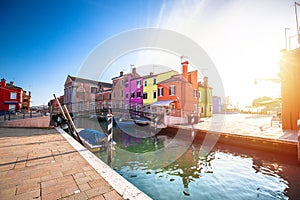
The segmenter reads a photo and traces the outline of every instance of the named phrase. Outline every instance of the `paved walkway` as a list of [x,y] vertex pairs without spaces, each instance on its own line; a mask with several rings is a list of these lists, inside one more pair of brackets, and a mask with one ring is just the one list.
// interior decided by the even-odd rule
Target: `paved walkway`
[[0,128],[0,199],[41,199],[45,200],[62,199],[123,199],[99,174],[68,142],[65,138],[54,129],[35,129],[13,128]]
[[[283,131],[280,124],[271,124],[271,116],[256,115],[248,114],[215,114],[213,118],[208,118],[204,119],[204,121],[193,126],[195,129],[212,131],[249,136],[259,137],[272,139],[297,142],[298,140],[298,131]],[[191,127],[191,125],[186,126],[178,126],[181,127]]]

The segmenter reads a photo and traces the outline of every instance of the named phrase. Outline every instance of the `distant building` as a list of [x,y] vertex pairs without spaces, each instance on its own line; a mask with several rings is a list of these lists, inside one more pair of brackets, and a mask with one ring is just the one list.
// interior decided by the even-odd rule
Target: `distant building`
[[213,114],[217,114],[222,112],[222,104],[221,97],[217,96],[212,96],[212,101],[213,107],[212,105],[213,109]]
[[28,96],[26,93],[22,88],[14,85],[14,82],[6,83],[6,82],[5,78],[1,79],[0,88],[0,111],[10,111],[8,110],[14,111],[18,111],[22,109],[26,109],[28,111],[30,110],[30,106],[31,94],[29,91]]
[[28,92],[28,95],[26,91],[23,91],[23,95],[22,99],[23,97],[22,109],[28,111],[30,111],[31,101],[31,92]]
[[78,112],[90,110],[95,110],[96,106],[96,94],[103,90],[106,90],[111,89],[112,85],[109,83],[86,79],[68,75],[64,86],[64,104],[66,104],[70,112]]
[[112,89],[104,89],[100,91],[98,92],[100,93],[96,94],[96,109],[99,110],[107,110],[111,108],[112,107],[111,103],[112,95]]
[[281,113],[282,121],[282,128],[285,130],[297,130],[297,121],[300,117],[300,88],[299,90],[300,82],[300,48],[296,49],[282,52],[282,57],[280,61],[280,71],[281,87],[282,109],[282,115]]
[[211,117],[212,115],[213,102],[212,101],[212,88],[208,86],[208,77],[204,77],[204,78],[203,82],[199,82],[198,84],[199,100],[199,109],[200,117]]

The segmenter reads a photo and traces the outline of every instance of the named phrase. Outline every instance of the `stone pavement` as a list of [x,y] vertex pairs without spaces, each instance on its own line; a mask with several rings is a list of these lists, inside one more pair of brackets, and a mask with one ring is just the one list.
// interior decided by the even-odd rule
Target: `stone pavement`
[[63,199],[123,199],[123,197],[115,190],[111,186],[68,142],[65,138],[54,129],[35,129],[13,128],[0,128],[0,199],[42,199],[44,200]]
[[[207,118],[202,122],[198,123],[193,126],[195,129],[212,131],[225,133],[242,135],[247,136],[251,136],[265,138],[279,140],[297,142],[298,140],[298,131],[283,131],[279,124],[273,124],[271,127],[271,120],[272,116],[270,115],[244,114],[215,114],[213,118]],[[192,127],[189,124],[188,127]],[[187,127],[185,126],[179,126],[182,127]]]

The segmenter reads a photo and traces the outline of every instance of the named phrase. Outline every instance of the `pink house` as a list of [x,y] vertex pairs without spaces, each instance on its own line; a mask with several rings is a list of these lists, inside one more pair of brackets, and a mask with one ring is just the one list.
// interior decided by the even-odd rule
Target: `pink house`
[[129,100],[130,110],[141,111],[143,103],[143,78],[141,77],[137,77],[139,78],[131,79],[130,84],[130,98]]

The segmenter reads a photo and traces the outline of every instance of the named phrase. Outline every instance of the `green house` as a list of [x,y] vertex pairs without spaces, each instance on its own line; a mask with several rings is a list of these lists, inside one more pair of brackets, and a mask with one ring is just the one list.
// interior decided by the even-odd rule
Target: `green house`
[[204,81],[203,82],[199,82],[198,87],[198,91],[199,95],[198,102],[199,113],[201,118],[206,117],[211,117],[212,115],[212,88],[208,86],[208,78],[206,77],[204,77]]

